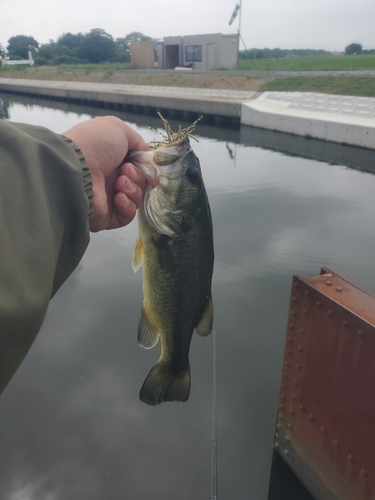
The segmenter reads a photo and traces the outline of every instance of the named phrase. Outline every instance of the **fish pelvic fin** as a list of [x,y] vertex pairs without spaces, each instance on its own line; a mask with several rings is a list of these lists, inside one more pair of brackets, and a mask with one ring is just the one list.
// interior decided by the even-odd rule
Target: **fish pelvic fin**
[[150,371],[144,382],[139,394],[140,400],[149,405],[154,406],[164,402],[185,402],[188,400],[190,392],[190,366],[188,362],[185,369],[177,373],[172,368],[170,364],[162,361],[159,361]]
[[132,266],[134,272],[137,272],[140,267],[142,266],[143,260],[143,255],[144,253],[142,240],[139,236],[136,241],[133,253],[133,257]]
[[195,329],[197,333],[201,336],[208,336],[212,332],[213,318],[213,307],[212,296],[211,293],[205,310],[199,323],[196,327]]
[[150,349],[156,345],[159,339],[159,335],[158,331],[154,325],[150,321],[145,310],[142,304],[141,315],[138,326],[138,342],[140,346],[146,349]]

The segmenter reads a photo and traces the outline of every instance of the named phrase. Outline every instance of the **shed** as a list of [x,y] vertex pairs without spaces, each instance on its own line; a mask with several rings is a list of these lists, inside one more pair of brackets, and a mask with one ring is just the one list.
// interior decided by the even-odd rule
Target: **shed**
[[162,43],[157,43],[158,64],[159,69],[173,69],[177,67],[189,67],[198,70],[207,70],[223,68],[230,69],[236,67],[238,60],[239,34],[226,35],[218,33],[214,34],[178,36],[165,37]]

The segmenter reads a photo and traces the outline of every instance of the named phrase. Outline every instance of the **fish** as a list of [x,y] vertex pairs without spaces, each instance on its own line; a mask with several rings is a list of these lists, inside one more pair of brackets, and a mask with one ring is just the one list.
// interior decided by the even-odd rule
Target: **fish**
[[191,382],[189,356],[189,349],[194,330],[201,336],[206,337],[212,332],[213,308],[211,288],[214,260],[213,231],[210,207],[203,179],[199,160],[191,148],[189,137],[185,136],[170,143],[162,143],[156,150],[131,152],[129,161],[144,172],[147,180],[142,203],[137,212],[139,234],[135,245],[132,265],[135,272],[143,266],[143,303],[138,328],[138,342],[143,348],[152,349],[160,339],[161,353],[158,361],[151,369],[144,382],[139,394],[140,400],[152,407],[164,402],[185,402],[189,398]]

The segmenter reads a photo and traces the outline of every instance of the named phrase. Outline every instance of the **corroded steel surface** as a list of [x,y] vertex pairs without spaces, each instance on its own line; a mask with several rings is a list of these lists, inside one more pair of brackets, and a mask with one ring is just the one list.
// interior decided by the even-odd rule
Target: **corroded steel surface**
[[317,499],[360,500],[375,500],[375,298],[326,268],[320,276],[310,279],[294,276],[293,281],[280,395],[275,446],[283,457]]

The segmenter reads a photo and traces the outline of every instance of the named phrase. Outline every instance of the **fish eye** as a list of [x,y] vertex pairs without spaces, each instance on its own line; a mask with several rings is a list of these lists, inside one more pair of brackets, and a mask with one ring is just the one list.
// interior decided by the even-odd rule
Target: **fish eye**
[[200,177],[200,173],[199,170],[194,167],[189,167],[186,172],[186,176],[187,178],[190,183],[195,184],[199,181]]

